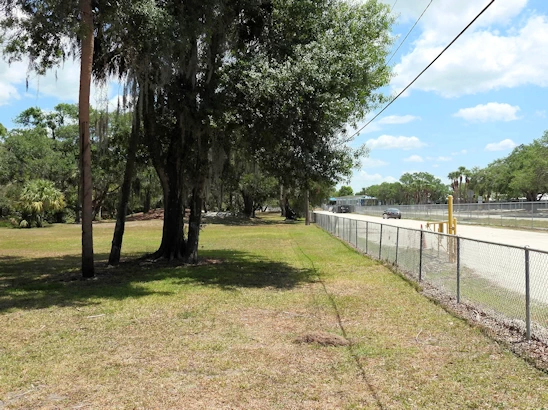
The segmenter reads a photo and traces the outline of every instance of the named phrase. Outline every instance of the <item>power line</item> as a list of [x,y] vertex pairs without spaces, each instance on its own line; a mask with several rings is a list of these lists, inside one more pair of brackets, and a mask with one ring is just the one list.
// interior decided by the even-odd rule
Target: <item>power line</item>
[[430,0],[429,4],[428,4],[414,24],[400,43],[397,48],[392,54],[387,62],[387,64],[390,62],[397,52],[399,50],[406,40],[415,27],[431,4],[432,4],[433,0]]
[[391,8],[393,11],[394,6],[397,4],[398,0],[395,0],[395,1],[392,6]]
[[493,4],[495,0],[491,0],[489,4],[458,34],[438,55],[430,64],[426,67],[395,97],[378,113],[369,121],[362,127],[354,133],[351,137],[352,138],[357,135],[367,126],[379,116],[383,112],[398,98],[436,61],[475,21]]

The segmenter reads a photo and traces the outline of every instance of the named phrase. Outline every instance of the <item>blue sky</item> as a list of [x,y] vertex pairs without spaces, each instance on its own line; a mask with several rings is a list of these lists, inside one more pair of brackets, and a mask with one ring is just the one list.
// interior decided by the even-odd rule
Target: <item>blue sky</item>
[[[475,166],[484,167],[494,160],[507,155],[517,145],[530,142],[539,137],[548,129],[548,0],[497,0],[440,58],[407,92],[398,99],[356,137],[355,145],[365,143],[371,150],[361,169],[355,172],[350,184],[355,191],[373,184],[397,181],[404,172],[426,171],[438,177],[445,183],[450,183],[446,175],[460,166],[471,168]],[[396,94],[412,81],[465,26],[488,4],[490,0],[433,0],[414,30],[392,60],[394,76],[387,92]],[[398,37],[394,44],[394,50],[431,0],[384,0],[398,17],[393,32]]]
[[[548,83],[548,0],[496,0],[486,12],[413,86],[355,138],[354,145],[367,144],[371,150],[361,169],[357,170],[349,183],[355,191],[372,184],[397,181],[404,172],[427,171],[448,183],[447,174],[461,166],[469,168],[476,166],[483,167],[492,161],[508,154],[514,146],[539,138],[548,127],[547,87]],[[394,75],[390,86],[385,89],[387,93],[399,93],[491,0],[433,0],[409,37],[392,60]],[[36,105],[48,111],[61,102],[76,102],[78,96],[79,62],[70,60],[56,70],[43,77],[29,76],[29,89],[25,88],[27,65],[25,61],[9,65],[0,60],[0,122],[9,129],[13,127],[13,118],[26,108]],[[393,32],[395,37],[394,50],[431,0],[383,0],[392,7],[397,18]],[[114,108],[121,88],[111,83],[109,88],[95,86],[92,92],[92,105],[98,106],[100,101],[109,100]]]

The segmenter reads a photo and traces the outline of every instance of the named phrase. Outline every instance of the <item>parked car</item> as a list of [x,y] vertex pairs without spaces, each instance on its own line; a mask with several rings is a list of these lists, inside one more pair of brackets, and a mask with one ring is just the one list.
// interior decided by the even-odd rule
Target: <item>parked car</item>
[[399,209],[395,208],[387,208],[383,213],[383,219],[388,219],[392,218],[397,219],[401,219],[401,213]]
[[332,210],[332,212],[337,213],[350,213],[351,211],[351,207],[348,205],[335,205]]

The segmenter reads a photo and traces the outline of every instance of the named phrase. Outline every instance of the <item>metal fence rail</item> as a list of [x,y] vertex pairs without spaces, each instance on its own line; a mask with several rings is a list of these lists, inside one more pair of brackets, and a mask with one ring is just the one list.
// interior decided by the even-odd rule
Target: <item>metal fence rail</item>
[[468,302],[496,315],[512,320],[523,327],[527,339],[531,339],[531,332],[547,334],[548,326],[548,252],[521,247],[500,244],[427,231],[406,228],[366,221],[356,220],[349,217],[332,214],[314,213],[314,222],[327,231],[353,245],[359,250],[375,258],[393,263],[419,281],[424,281],[438,289],[456,298],[457,302]]
[[[483,225],[540,229],[548,229],[548,201],[543,200],[535,202],[473,203],[455,203],[453,212],[459,223],[467,223]],[[353,212],[363,214],[375,216],[382,216],[383,211],[389,207],[395,207],[400,209],[404,218],[417,218],[435,220],[447,220],[447,204],[423,204],[421,205],[366,206],[354,206]]]

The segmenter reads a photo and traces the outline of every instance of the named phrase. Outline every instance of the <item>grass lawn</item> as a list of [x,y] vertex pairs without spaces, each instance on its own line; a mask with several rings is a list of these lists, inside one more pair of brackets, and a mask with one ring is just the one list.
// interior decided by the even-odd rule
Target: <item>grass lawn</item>
[[[517,409],[546,408],[548,401],[548,375],[535,369],[482,334],[417,293],[411,285],[381,265],[362,256],[318,228],[289,223],[273,217],[245,225],[208,224],[202,232],[200,254],[204,263],[194,267],[172,266],[163,263],[129,262],[115,269],[104,269],[114,224],[94,224],[95,249],[99,275],[95,280],[78,281],[80,226],[60,225],[28,230],[0,229],[0,409],[425,409]],[[123,251],[126,256],[138,256],[156,249],[160,241],[161,221],[128,223]],[[315,341],[350,342],[326,346]]]

